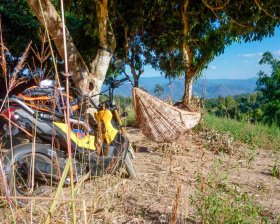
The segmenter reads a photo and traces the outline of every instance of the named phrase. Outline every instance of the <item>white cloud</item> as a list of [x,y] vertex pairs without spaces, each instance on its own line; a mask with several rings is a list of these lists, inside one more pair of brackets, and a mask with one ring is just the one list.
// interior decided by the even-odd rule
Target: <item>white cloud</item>
[[216,66],[212,65],[208,67],[212,70],[216,70],[218,68]]
[[[245,54],[241,54],[237,55],[240,57],[249,58],[257,58],[255,57],[259,58],[262,57],[263,53],[264,52],[259,52],[257,53],[251,53]],[[279,57],[280,55],[280,49],[277,50],[272,52],[271,52],[274,56]]]
[[259,57],[260,57],[264,54],[261,52],[257,52],[259,53],[255,53],[241,54],[237,56],[248,58]]
[[279,50],[274,51],[271,53],[275,56],[280,56],[280,48]]

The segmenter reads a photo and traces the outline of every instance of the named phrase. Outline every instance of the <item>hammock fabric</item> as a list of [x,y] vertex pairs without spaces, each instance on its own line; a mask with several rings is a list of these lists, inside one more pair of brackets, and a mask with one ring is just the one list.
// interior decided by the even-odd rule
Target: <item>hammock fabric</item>
[[156,142],[172,142],[178,138],[182,134],[193,127],[198,124],[201,118],[201,113],[195,112],[190,112],[183,110],[177,108],[162,101],[157,98],[150,95],[146,92],[138,88],[133,88],[133,95],[134,105],[136,113],[138,123],[143,134],[148,138]]

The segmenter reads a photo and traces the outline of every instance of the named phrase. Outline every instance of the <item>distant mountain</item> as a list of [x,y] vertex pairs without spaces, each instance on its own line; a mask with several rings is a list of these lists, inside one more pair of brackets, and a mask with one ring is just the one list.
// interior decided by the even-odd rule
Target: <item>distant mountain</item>
[[[209,79],[205,80],[199,79],[194,83],[193,88],[193,94],[201,97],[204,87],[205,89],[205,98],[212,98],[222,96],[237,95],[251,93],[255,92],[257,78],[251,78],[249,79]],[[156,84],[160,84],[164,88],[164,92],[163,97],[173,96],[171,97],[175,100],[179,100],[182,96],[184,91],[184,79],[177,79],[170,81],[162,76],[157,77],[140,77],[140,86],[147,90],[149,93],[153,94],[154,89]],[[115,95],[131,96],[131,85],[127,83],[115,90]]]

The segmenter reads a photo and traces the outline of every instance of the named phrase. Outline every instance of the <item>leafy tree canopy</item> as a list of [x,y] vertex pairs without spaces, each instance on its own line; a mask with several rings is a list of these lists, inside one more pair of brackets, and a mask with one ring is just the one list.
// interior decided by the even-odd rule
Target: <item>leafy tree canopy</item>
[[[126,59],[126,64],[130,66],[134,78],[138,78],[143,72],[143,65],[150,64],[170,78],[183,75],[186,77],[184,101],[187,105],[191,96],[192,79],[199,75],[202,71],[214,57],[222,53],[226,47],[235,41],[255,41],[273,35],[275,27],[279,24],[279,19],[280,6],[276,0],[263,1],[257,0],[204,0],[192,1],[188,0],[148,1],[143,0],[131,1],[118,1],[110,0],[108,4],[106,26],[112,27],[117,43],[116,55]],[[87,65],[91,63],[100,43],[100,27],[98,23],[97,0],[67,0],[66,5],[66,24],[75,44]],[[0,0],[0,11],[2,15],[5,39],[8,46],[14,53],[21,52],[30,40],[39,44],[40,25],[25,0]],[[58,0],[52,0],[53,4],[59,13],[60,8]],[[111,36],[111,31],[106,34]]]
[[2,29],[4,42],[8,48],[13,54],[18,55],[23,52],[26,47],[31,40],[36,43],[38,43],[38,37],[39,37],[38,33],[40,26],[40,24],[33,15],[26,1],[27,0],[0,0],[0,13],[2,20]]
[[262,64],[268,64],[271,68],[271,74],[266,74],[265,72],[261,71],[258,73],[259,77],[257,81],[257,88],[258,92],[251,94],[242,95],[233,97],[229,96],[224,98],[222,97],[210,99],[206,99],[206,107],[209,112],[214,114],[218,116],[222,116],[235,119],[255,122],[257,121],[269,124],[275,123],[276,125],[280,126],[280,64],[280,60],[276,58],[270,53],[266,51],[263,56],[259,63]]
[[157,97],[161,97],[164,92],[164,88],[159,84],[156,84],[154,89],[154,93]]
[[[184,74],[185,67],[182,49],[183,42],[186,42],[189,49],[190,59],[187,66],[190,70],[200,71],[216,56],[224,52],[225,47],[235,41],[239,42],[243,40],[244,42],[261,40],[267,36],[273,36],[275,27],[280,24],[278,20],[269,16],[258,7],[254,0],[249,0],[213,1],[209,0],[191,1],[174,1],[158,1],[157,6],[158,11],[151,19],[150,26],[146,28],[146,32],[143,34],[145,43],[151,50],[150,58],[150,63],[157,69],[161,70],[167,77],[172,77]],[[268,9],[271,14],[275,15],[279,14],[280,8],[276,1],[266,1],[262,3],[264,9]],[[183,17],[183,4],[187,2],[188,4],[184,19]],[[183,33],[184,26],[182,20],[186,20],[187,32]]]
[[260,60],[260,64],[266,64],[270,66],[271,66],[272,71],[270,75],[269,75],[262,71],[259,72],[259,78],[257,82],[257,90],[261,92],[262,94],[261,101],[262,105],[261,107],[263,111],[264,121],[271,124],[275,122],[279,127],[280,125],[280,60],[273,57],[271,53],[267,52],[265,54],[264,52],[262,59]]
[[159,70],[169,78],[173,78],[184,74],[186,78],[185,87],[185,93],[183,99],[185,105],[190,104],[191,94],[192,79],[202,73],[201,72],[215,56],[223,53],[224,49],[233,42],[262,40],[264,37],[273,35],[275,26],[279,25],[279,20],[276,19],[276,15],[279,15],[280,7],[277,1],[267,1],[260,3],[256,0],[233,0],[221,1],[207,0],[191,1],[187,0],[177,1],[174,0],[170,1],[156,1],[158,11],[152,19],[150,26],[146,27],[146,31],[143,38],[145,45],[151,50],[147,60],[155,69]]

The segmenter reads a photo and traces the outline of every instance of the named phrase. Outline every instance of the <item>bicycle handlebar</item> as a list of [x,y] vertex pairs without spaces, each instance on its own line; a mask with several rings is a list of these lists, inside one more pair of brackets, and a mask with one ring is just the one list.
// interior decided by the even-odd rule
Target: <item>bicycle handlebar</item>
[[122,86],[123,82],[130,80],[129,77],[125,77],[125,78],[118,80],[110,78],[108,81],[108,83],[109,87],[113,89],[118,88],[121,84]]

